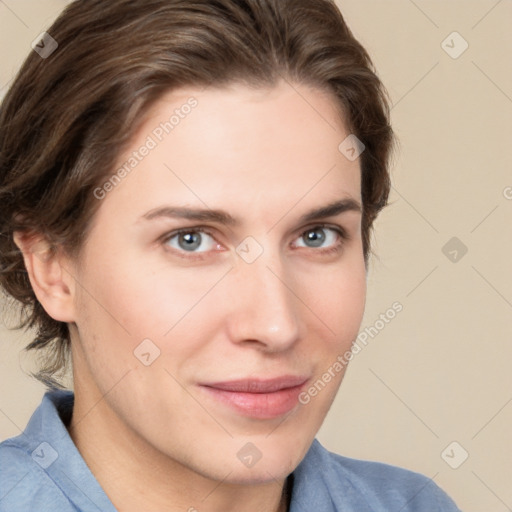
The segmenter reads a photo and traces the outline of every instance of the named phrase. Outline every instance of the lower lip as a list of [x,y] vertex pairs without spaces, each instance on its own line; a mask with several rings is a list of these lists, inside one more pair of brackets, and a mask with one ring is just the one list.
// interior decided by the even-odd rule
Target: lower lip
[[207,393],[215,399],[230,406],[241,414],[250,417],[261,419],[270,419],[278,417],[288,413],[298,404],[298,397],[304,384],[292,388],[288,388],[269,393],[257,393],[237,392],[222,390],[206,386],[201,386]]

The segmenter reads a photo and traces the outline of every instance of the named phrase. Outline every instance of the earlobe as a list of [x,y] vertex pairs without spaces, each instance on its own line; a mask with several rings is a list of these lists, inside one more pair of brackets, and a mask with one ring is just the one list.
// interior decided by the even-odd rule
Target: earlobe
[[38,300],[46,311],[53,319],[63,322],[75,322],[74,307],[74,279],[66,269],[66,259],[61,249],[53,247],[41,235],[16,232],[14,236],[14,241],[22,253],[31,285]]

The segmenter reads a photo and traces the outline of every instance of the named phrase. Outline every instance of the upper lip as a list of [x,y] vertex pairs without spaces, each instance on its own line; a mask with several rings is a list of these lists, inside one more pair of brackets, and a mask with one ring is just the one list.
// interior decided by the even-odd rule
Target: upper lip
[[221,390],[235,392],[258,393],[269,393],[279,391],[283,389],[293,388],[304,384],[308,379],[308,377],[287,375],[269,379],[261,379],[255,378],[209,383],[203,384],[203,386],[215,388]]

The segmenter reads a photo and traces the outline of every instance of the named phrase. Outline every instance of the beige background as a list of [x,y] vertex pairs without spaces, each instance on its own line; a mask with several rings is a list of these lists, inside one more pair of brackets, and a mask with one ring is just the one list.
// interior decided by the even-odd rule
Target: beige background
[[[351,28],[369,50],[393,100],[393,124],[402,144],[393,169],[393,203],[378,219],[375,249],[379,257],[372,260],[367,307],[361,330],[376,325],[378,333],[355,358],[333,407],[318,437],[329,449],[353,457],[384,461],[424,473],[446,490],[465,512],[503,512],[512,509],[512,380],[510,366],[512,359],[512,226],[512,67],[512,2],[508,0],[429,1],[425,0],[339,0],[339,4]],[[1,329],[0,387],[0,440],[18,434],[41,399],[44,389],[24,373],[35,364],[21,350],[28,335]],[[67,3],[62,0],[0,0],[0,96],[35,40]],[[403,304],[403,311],[381,329],[376,322],[396,300]],[[455,60],[445,52],[462,50],[463,41],[456,36],[446,37],[456,30],[470,46]],[[456,246],[441,250],[452,237],[457,237]],[[457,469],[450,468],[461,461],[465,450],[470,455]],[[468,252],[461,257],[460,244],[466,245]],[[455,440],[458,444],[446,451],[444,460],[441,454]]]

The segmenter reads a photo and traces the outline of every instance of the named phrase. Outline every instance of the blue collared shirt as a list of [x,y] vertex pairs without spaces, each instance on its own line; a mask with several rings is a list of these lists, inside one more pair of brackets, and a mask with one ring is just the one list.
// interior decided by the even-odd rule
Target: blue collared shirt
[[[115,508],[89,469],[73,442],[65,426],[71,417],[74,395],[69,391],[52,391],[46,393],[23,433],[0,444],[0,512],[99,512],[116,512]],[[290,512],[461,512],[454,503],[433,481],[422,475],[400,468],[380,463],[350,459],[328,451],[315,439],[305,457],[293,473],[293,484]]]

